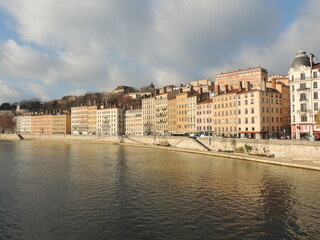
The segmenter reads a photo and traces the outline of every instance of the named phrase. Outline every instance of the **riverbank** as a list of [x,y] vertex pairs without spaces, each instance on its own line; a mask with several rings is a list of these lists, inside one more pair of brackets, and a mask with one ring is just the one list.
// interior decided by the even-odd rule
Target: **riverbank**
[[[202,138],[195,139],[184,137],[171,137],[127,136],[107,136],[85,135],[21,135],[26,140],[40,140],[63,141],[82,141],[94,143],[110,143],[123,145],[144,147],[151,148],[156,148],[173,151],[177,151],[223,157],[249,161],[253,161],[267,164],[271,164],[289,167],[293,167],[320,171],[320,155],[319,157],[320,142],[307,142],[282,140],[265,140],[243,139],[230,139],[212,138],[214,139]],[[0,140],[20,140],[19,136],[12,134],[0,134]],[[251,156],[247,153],[237,153],[233,151],[236,149],[240,149],[245,147],[250,148]],[[262,155],[267,156],[273,156],[273,158],[261,157]]]

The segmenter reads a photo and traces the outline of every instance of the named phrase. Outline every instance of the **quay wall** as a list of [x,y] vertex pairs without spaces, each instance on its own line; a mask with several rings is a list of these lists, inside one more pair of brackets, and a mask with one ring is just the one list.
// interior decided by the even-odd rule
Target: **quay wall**
[[[38,139],[73,141],[82,141],[102,143],[122,143],[136,145],[152,145],[167,146],[171,148],[183,149],[190,150],[219,152],[234,151],[237,149],[242,148],[246,145],[252,148],[251,154],[274,156],[274,159],[288,161],[300,161],[305,160],[320,161],[320,142],[314,141],[284,140],[268,140],[246,139],[214,138],[199,138],[195,139],[184,137],[160,136],[110,136],[100,135],[102,136],[94,135],[31,135],[23,135],[23,138],[27,140]],[[0,134],[0,140],[19,140],[18,136],[14,134]]]

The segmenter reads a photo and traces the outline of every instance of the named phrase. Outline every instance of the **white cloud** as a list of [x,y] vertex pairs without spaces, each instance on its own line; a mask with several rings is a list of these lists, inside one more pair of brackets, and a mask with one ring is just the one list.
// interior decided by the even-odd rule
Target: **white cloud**
[[[280,34],[281,16],[277,1],[245,0],[240,1],[228,0],[203,0],[199,1],[189,0],[93,0],[89,1],[79,0],[58,1],[50,0],[0,0],[0,4],[16,21],[16,30],[21,39],[9,40],[0,47],[0,78],[23,78],[26,84],[36,82],[40,86],[29,88],[28,92],[43,96],[63,95],[70,91],[71,85],[76,89],[92,89],[94,85],[97,91],[111,90],[118,85],[129,85],[140,87],[148,84],[152,81],[158,86],[176,83],[185,83],[195,79],[213,77],[217,72],[260,65],[266,68],[273,73],[285,73],[297,49],[302,45],[315,52],[319,38],[314,23],[320,3],[316,1],[309,1],[295,21],[290,27]],[[55,93],[52,89],[60,88],[60,93]],[[70,87],[64,91],[65,85]]]
[[12,86],[10,86],[10,84],[3,80],[0,80],[0,103],[7,102],[14,102],[20,100],[22,100],[24,96],[23,93],[14,87]]

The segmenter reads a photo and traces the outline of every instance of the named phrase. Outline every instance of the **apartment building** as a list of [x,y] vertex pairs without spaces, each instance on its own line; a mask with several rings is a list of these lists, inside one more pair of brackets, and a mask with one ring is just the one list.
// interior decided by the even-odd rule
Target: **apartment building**
[[291,132],[291,127],[290,123],[291,119],[290,96],[290,94],[289,77],[286,75],[277,75],[269,78],[267,85],[267,88],[271,88],[275,89],[281,93],[282,97],[282,130],[281,137],[284,138],[290,138]]
[[246,89],[237,93],[238,123],[238,131],[241,135],[241,137],[254,138],[259,139],[280,138],[282,131],[282,94],[275,89],[267,88],[263,85],[262,89]]
[[142,109],[129,109],[125,111],[125,134],[128,135],[143,135],[143,126]]
[[262,82],[266,82],[268,78],[268,73],[266,69],[260,67],[256,67],[254,68],[248,68],[246,69],[223,73],[217,74],[215,78],[215,83],[216,85],[220,85],[221,89],[221,90],[225,90],[225,86],[227,85],[228,86],[230,90],[238,88],[239,84],[239,82],[244,82],[242,83],[248,82],[251,84],[252,88],[257,88],[261,87],[262,83]]
[[239,132],[238,127],[237,97],[238,89],[231,89],[230,91],[227,85],[224,92],[220,92],[220,87],[221,86],[217,85],[217,90],[215,95],[212,100],[213,100],[213,120],[212,122],[214,135],[218,136],[233,137],[238,137],[240,136]]
[[213,126],[213,102],[212,98],[207,100],[202,101],[198,103],[197,102],[196,119],[196,128],[197,132],[200,132],[205,134],[206,135],[210,135],[212,134]]
[[15,117],[16,125],[16,131],[22,134],[31,134],[32,131],[31,126],[32,122],[31,120],[31,116],[17,116]]
[[187,133],[188,131],[188,110],[189,112],[188,103],[188,97],[190,96],[190,92],[181,92],[183,93],[179,93],[176,97],[176,117],[177,131]]
[[142,108],[143,126],[143,135],[155,135],[155,123],[156,119],[155,112],[155,97],[151,96],[152,97],[143,98],[142,101]]
[[31,117],[31,133],[34,134],[52,134],[52,115],[35,115]]
[[88,107],[86,106],[81,106],[77,107],[72,107],[71,110],[71,130],[72,134],[88,134]]
[[199,101],[199,99],[200,95],[196,93],[190,93],[190,94],[187,98],[188,105],[187,106],[188,109],[187,114],[187,118],[188,122],[187,131],[189,133],[194,133],[197,131],[196,118],[196,114],[197,104]]
[[296,139],[306,138],[304,137],[319,138],[320,136],[320,126],[316,124],[316,117],[319,111],[320,101],[320,90],[319,92],[320,84],[320,63],[314,63],[313,59],[314,55],[310,54],[308,57],[305,51],[300,50],[296,55],[291,65],[289,72],[291,103],[291,129],[292,137]]
[[96,122],[97,118],[96,113],[97,115],[97,107],[96,105],[92,105],[87,107],[87,112],[88,116],[87,119],[88,133],[91,134],[96,134],[97,124]]
[[169,135],[170,135],[175,132],[177,132],[177,100],[176,96],[173,97],[168,99],[168,131]]
[[162,94],[155,96],[155,129],[156,135],[165,136],[163,135],[168,135],[168,93],[163,93],[165,94]]
[[122,108],[114,107],[109,107],[105,108],[102,108],[98,109],[96,114],[97,120],[96,118],[97,128],[97,134],[102,135],[120,135],[124,134],[124,111]]
[[214,90],[214,84],[211,80],[207,79],[203,79],[205,80],[198,80],[190,82],[191,87],[192,85],[193,90],[199,93],[199,94],[203,92],[207,92],[208,93]]
[[65,114],[58,114],[56,115],[52,115],[52,134],[70,134],[71,132],[71,115]]

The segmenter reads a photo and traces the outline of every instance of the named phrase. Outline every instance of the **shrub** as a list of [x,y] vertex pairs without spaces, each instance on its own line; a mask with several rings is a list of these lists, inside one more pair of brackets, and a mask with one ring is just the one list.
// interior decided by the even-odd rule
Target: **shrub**
[[246,144],[245,143],[244,148],[246,151],[247,153],[248,151],[248,153],[252,151],[253,148],[254,147]]

